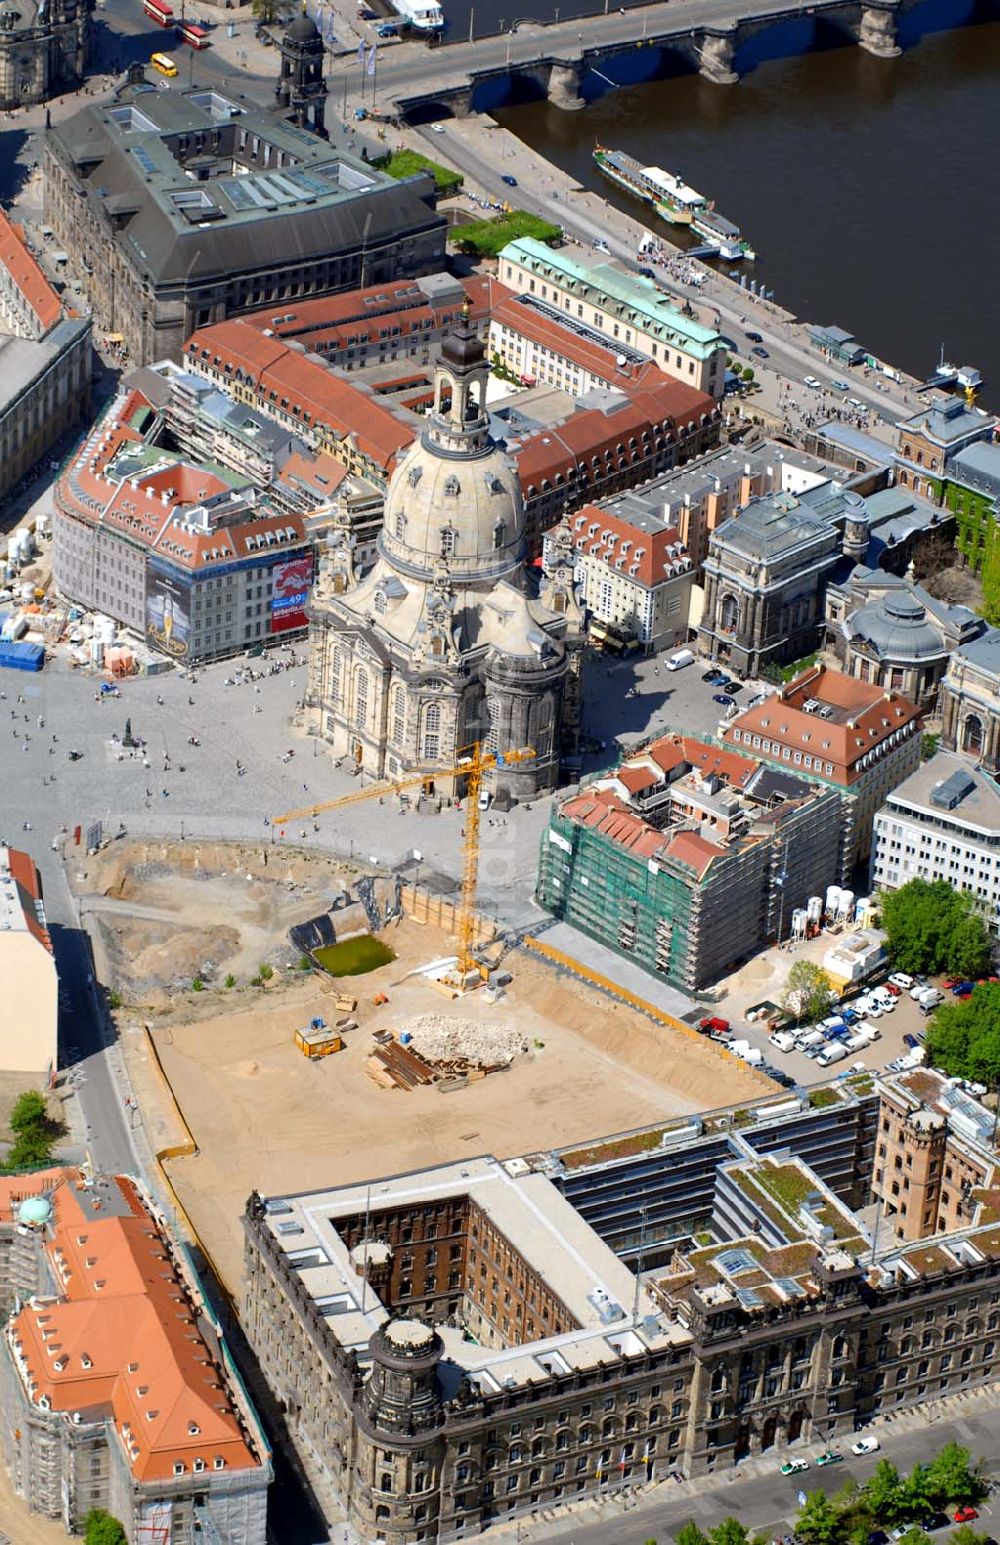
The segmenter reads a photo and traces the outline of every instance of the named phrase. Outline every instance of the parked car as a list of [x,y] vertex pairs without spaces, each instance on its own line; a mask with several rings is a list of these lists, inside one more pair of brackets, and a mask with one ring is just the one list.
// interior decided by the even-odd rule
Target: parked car
[[950,1521],[947,1515],[942,1512],[935,1512],[922,1519],[919,1526],[926,1532],[930,1533],[940,1529],[949,1527]]
[[895,999],[901,996],[903,989],[897,984],[890,980],[885,985],[885,989],[888,994]]
[[780,1473],[785,1476],[801,1473],[809,1469],[809,1462],[801,1458],[796,1457],[784,1461],[780,1467]]
[[713,701],[725,707],[729,707],[731,703],[731,699],[728,695],[721,693],[713,693]]
[[861,1019],[862,1015],[852,1008],[844,1008],[841,1012],[842,1019],[849,1025],[856,1023]]
[[911,990],[914,985],[914,978],[908,974],[903,972],[894,972],[888,979],[888,984],[894,985],[903,990]]
[[880,1441],[874,1437],[868,1436],[858,1439],[852,1446],[852,1453],[859,1456],[873,1453],[879,1451],[880,1447]]
[[979,1517],[978,1510],[970,1505],[961,1505],[954,1513],[953,1518],[956,1523],[965,1523],[970,1522]]
[[655,275],[654,270],[648,267],[639,267],[637,271],[641,277],[651,280],[655,280]]
[[953,995],[960,999],[969,997],[973,993],[975,984],[970,981],[960,981],[951,988]]
[[843,1461],[843,1455],[835,1451],[829,1450],[823,1453],[816,1458],[815,1462],[818,1467],[824,1467],[839,1462]]
[[914,1049],[921,1043],[915,1035],[907,1033],[903,1037],[904,1044]]

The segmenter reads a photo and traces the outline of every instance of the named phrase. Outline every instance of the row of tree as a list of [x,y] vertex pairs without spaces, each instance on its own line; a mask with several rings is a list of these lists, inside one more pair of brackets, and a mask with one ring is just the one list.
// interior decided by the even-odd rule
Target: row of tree
[[[919,1525],[942,1509],[978,1502],[987,1490],[978,1467],[971,1466],[969,1450],[950,1442],[928,1464],[918,1464],[905,1477],[889,1460],[880,1461],[863,1486],[849,1480],[832,1497],[821,1491],[810,1492],[800,1509],[793,1529],[800,1545],[868,1545],[875,1532],[912,1524],[900,1545],[931,1545],[930,1538]],[[689,1520],[675,1535],[676,1545],[768,1545],[767,1539],[754,1535],[736,1519],[731,1516],[706,1532]],[[952,1529],[949,1545],[986,1545],[986,1537],[966,1524]]]

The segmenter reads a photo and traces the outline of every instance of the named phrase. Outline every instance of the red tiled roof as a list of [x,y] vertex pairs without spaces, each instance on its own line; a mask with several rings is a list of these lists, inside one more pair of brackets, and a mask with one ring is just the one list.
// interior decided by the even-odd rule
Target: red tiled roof
[[[850,786],[862,775],[861,760],[869,752],[885,745],[900,730],[909,735],[921,719],[919,708],[902,695],[824,667],[810,669],[767,700],[737,715],[720,732],[723,739],[738,744],[734,735],[759,737],[778,747],[813,756],[816,770],[828,763],[834,771],[824,774],[843,786]],[[818,712],[805,713],[804,704],[811,699],[835,708],[836,716],[824,720]],[[754,754],[775,761],[776,754],[754,747]]]
[[23,851],[8,847],[7,856],[11,877],[17,889],[18,897],[28,930],[45,948],[49,953],[53,953],[50,935],[39,916],[39,905],[43,899],[40,873],[30,855]]
[[694,870],[699,879],[703,877],[713,859],[719,856],[722,850],[696,833],[689,831],[681,831],[671,838],[666,849],[668,855]]
[[[398,329],[396,339],[437,330],[458,318],[462,301],[443,303],[430,300],[414,281],[399,280],[376,286],[264,308],[242,315],[241,320],[260,332],[267,331],[283,341],[298,340],[308,349],[324,356],[360,345],[379,342],[387,329]],[[490,313],[493,279],[475,274],[462,282],[473,320],[481,320]]]
[[224,1468],[244,1470],[261,1464],[243,1432],[225,1377],[199,1325],[202,1309],[175,1260],[170,1245],[133,1183],[123,1176],[110,1181],[117,1193],[105,1216],[94,1215],[102,1199],[98,1189],[90,1191],[87,1209],[80,1202],[85,1187],[76,1172],[67,1169],[5,1181],[0,1196],[10,1211],[24,1195],[46,1194],[54,1209],[46,1244],[59,1296],[30,1301],[11,1322],[10,1333],[24,1363],[34,1401],[46,1397],[53,1412],[98,1412],[112,1418],[138,1482],[172,1478],[179,1462],[190,1476],[198,1459],[209,1472],[220,1458]]
[[352,382],[317,355],[308,353],[299,343],[289,345],[274,337],[267,337],[242,318],[215,324],[194,333],[185,346],[185,361],[197,370],[209,363],[232,383],[240,379],[257,393],[261,409],[269,413],[279,408],[306,431],[319,425],[328,428],[336,439],[353,441],[361,455],[386,473],[394,466],[396,458],[414,439],[417,425],[382,402],[370,390]]
[[27,249],[23,228],[12,223],[4,211],[0,209],[0,261],[36,316],[42,333],[47,333],[60,320],[62,313],[61,302],[33,256]]
[[[603,561],[616,572],[650,587],[669,577],[672,570],[677,573],[692,566],[676,526],[669,526],[648,533],[611,510],[587,503],[570,518],[574,544],[578,553]],[[592,538],[589,534],[589,527],[595,524],[599,527]]]

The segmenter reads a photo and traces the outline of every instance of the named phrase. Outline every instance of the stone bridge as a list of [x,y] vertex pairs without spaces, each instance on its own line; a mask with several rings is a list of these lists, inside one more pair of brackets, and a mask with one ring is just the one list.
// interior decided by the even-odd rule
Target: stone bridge
[[912,0],[812,0],[808,4],[765,0],[672,0],[626,11],[545,25],[523,20],[509,33],[428,49],[416,44],[392,52],[380,69],[380,82],[400,115],[423,121],[447,113],[459,118],[476,111],[483,88],[519,80],[567,111],[583,108],[582,82],[587,73],[608,68],[616,58],[643,49],[683,58],[710,81],[729,85],[740,78],[734,65],[739,48],[755,35],[783,23],[809,21],[839,32],[878,59],[897,57],[897,16]]

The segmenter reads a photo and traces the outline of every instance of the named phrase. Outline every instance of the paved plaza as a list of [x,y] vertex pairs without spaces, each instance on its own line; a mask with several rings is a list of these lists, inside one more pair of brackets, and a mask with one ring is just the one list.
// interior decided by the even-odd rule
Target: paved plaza
[[[73,669],[59,657],[39,676],[0,671],[0,777],[4,791],[0,836],[28,847],[43,861],[54,839],[72,844],[73,831],[101,821],[105,837],[117,834],[248,840],[321,849],[391,869],[409,864],[409,872],[443,892],[455,887],[461,871],[462,811],[423,801],[421,810],[403,810],[392,795],[275,826],[273,816],[358,791],[358,778],[335,765],[324,746],[297,726],[306,678],[305,665],[250,683],[226,686],[241,666],[268,672],[270,659],[222,663],[199,671],[194,682],[177,672],[124,681],[118,698],[100,699],[101,677]],[[586,733],[605,743],[605,750],[585,760],[586,771],[617,760],[616,738],[626,747],[673,725],[691,733],[712,733],[720,712],[697,665],[671,674],[660,660],[610,663],[597,659],[589,665],[585,693]],[[482,821],[480,905],[505,923],[522,926],[538,917],[532,901],[538,843],[549,815],[549,798],[501,815],[488,814]],[[134,736],[145,741],[144,753],[125,753],[112,737],[123,739],[128,719]]]

